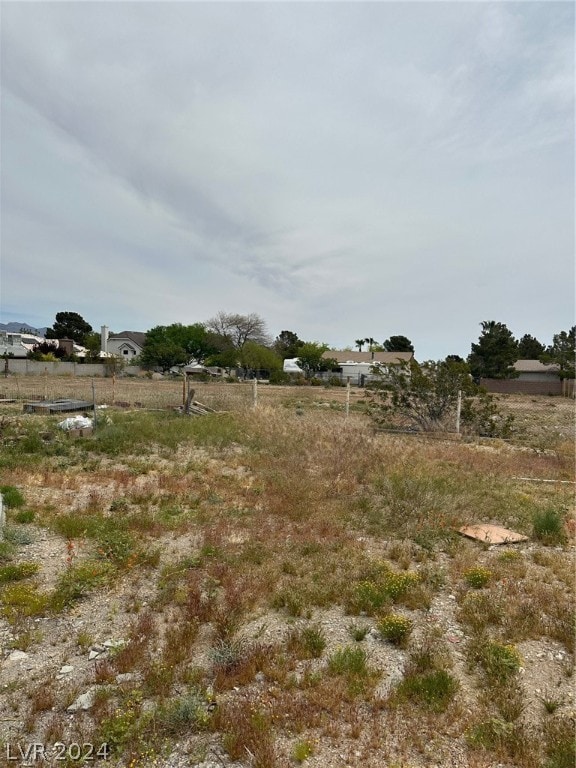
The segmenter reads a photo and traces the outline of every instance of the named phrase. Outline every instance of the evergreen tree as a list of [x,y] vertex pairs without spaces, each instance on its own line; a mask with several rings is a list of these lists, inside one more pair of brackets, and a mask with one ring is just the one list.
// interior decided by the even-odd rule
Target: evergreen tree
[[511,332],[504,323],[492,321],[485,321],[481,323],[482,331],[478,343],[471,345],[471,353],[468,358],[471,372],[475,379],[486,378],[503,379],[514,378],[518,375],[513,366],[518,358],[518,343]]
[[67,312],[58,312],[55,317],[55,322],[52,327],[47,329],[45,336],[48,339],[71,339],[80,345],[84,345],[85,339],[93,330],[91,325],[79,314],[75,312],[65,311]]
[[525,334],[518,343],[518,359],[527,360],[535,360],[539,359],[541,355],[545,353],[545,346],[542,344],[534,337],[529,334]]
[[386,351],[391,352],[414,352],[414,348],[410,339],[402,335],[395,335],[384,341],[383,346]]
[[558,365],[561,378],[567,378],[571,379],[575,378],[575,366],[576,346],[575,342],[576,330],[576,326],[573,326],[568,332],[564,331],[554,335],[552,345],[547,348],[545,352],[541,357],[542,362],[551,363]]

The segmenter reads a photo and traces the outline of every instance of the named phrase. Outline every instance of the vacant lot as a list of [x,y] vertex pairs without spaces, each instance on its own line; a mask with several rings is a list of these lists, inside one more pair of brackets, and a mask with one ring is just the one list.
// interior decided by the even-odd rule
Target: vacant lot
[[[352,391],[349,418],[344,414],[345,389],[258,387],[258,407],[254,409],[252,384],[196,384],[196,400],[225,411],[195,419],[169,409],[182,403],[182,382],[96,380],[96,402],[108,405],[93,437],[72,439],[56,427],[60,418],[22,414],[22,401],[0,406],[0,469],[8,521],[0,547],[1,639],[0,759],[13,766],[30,743],[64,744],[72,765],[78,749],[117,767],[229,765],[277,768],[301,763],[315,768],[436,766],[573,768],[573,676],[574,630],[573,403],[548,398],[501,401],[524,419],[515,441],[447,441],[375,432],[362,404],[362,392]],[[7,378],[0,397],[92,398],[91,381]],[[492,546],[463,538],[456,530],[465,524],[499,523],[528,537],[523,544]]]

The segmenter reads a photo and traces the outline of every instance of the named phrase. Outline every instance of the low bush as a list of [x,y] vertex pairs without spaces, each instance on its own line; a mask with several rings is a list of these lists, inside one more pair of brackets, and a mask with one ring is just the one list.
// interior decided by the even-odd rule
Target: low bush
[[367,654],[362,648],[349,646],[346,646],[335,651],[328,659],[328,667],[330,672],[335,675],[340,675],[348,677],[363,677],[368,675]]
[[8,485],[2,485],[0,488],[0,493],[2,496],[3,504],[9,509],[19,508],[23,506],[25,502],[24,496],[16,487]]
[[491,640],[481,640],[477,643],[471,642],[470,647],[470,654],[473,660],[480,664],[488,677],[496,681],[503,681],[514,676],[519,672],[522,661],[520,654],[514,645]]
[[469,586],[475,589],[480,589],[488,584],[492,577],[492,573],[488,568],[480,567],[474,567],[466,570],[464,574],[464,579]]
[[393,644],[401,646],[405,645],[413,629],[413,622],[409,619],[399,614],[390,613],[379,620],[377,627],[383,639],[387,640]]
[[317,626],[310,626],[294,631],[290,636],[288,640],[288,650],[296,655],[300,658],[320,658],[326,645],[326,640],[323,630]]
[[14,518],[15,522],[22,524],[32,523],[35,518],[35,514],[34,510],[28,509],[22,509],[14,514]]
[[38,564],[30,562],[25,562],[18,564],[11,564],[0,567],[0,584],[10,582],[19,581],[28,578],[38,572],[39,568]]
[[54,610],[59,611],[85,597],[96,588],[103,585],[112,574],[113,569],[108,563],[96,560],[89,560],[70,567],[59,577],[51,598],[51,605]]
[[44,593],[40,592],[37,585],[30,583],[17,583],[13,584],[9,584],[2,590],[2,613],[13,625],[20,617],[40,616],[45,615],[49,606],[49,596]]
[[566,535],[564,528],[564,516],[554,508],[548,507],[536,512],[533,517],[533,537],[545,544],[554,545],[565,543]]
[[413,703],[420,705],[434,712],[444,712],[456,694],[459,688],[459,681],[447,671],[442,669],[422,674],[407,674],[397,688],[396,695],[401,699],[406,699]]

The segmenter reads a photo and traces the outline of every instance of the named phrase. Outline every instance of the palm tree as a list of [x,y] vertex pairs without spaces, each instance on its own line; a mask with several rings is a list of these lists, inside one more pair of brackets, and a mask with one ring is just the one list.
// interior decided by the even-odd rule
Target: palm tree
[[366,340],[364,339],[358,339],[356,340],[355,341],[355,345],[357,346],[359,351],[362,352],[362,348]]
[[372,351],[372,348],[375,343],[377,343],[374,341],[376,340],[371,337],[369,337],[364,340],[368,345],[369,343],[369,351]]

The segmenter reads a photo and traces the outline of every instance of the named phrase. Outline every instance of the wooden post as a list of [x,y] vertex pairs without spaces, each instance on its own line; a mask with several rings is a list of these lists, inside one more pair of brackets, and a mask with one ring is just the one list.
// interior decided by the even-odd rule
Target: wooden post
[[195,392],[195,389],[190,389],[188,384],[188,391],[186,399],[185,408],[185,413],[190,415],[190,411]]
[[349,417],[350,401],[350,393],[351,389],[350,384],[350,377],[347,377],[346,394],[346,400],[345,415],[347,419]]
[[258,384],[256,376],[253,381],[253,407],[256,408],[258,404]]
[[96,428],[97,415],[96,410],[96,398],[95,387],[94,378],[92,378],[92,388],[93,410],[93,429],[95,432]]
[[460,389],[458,392],[457,406],[456,415],[456,433],[460,435],[460,421],[462,401],[462,393]]

